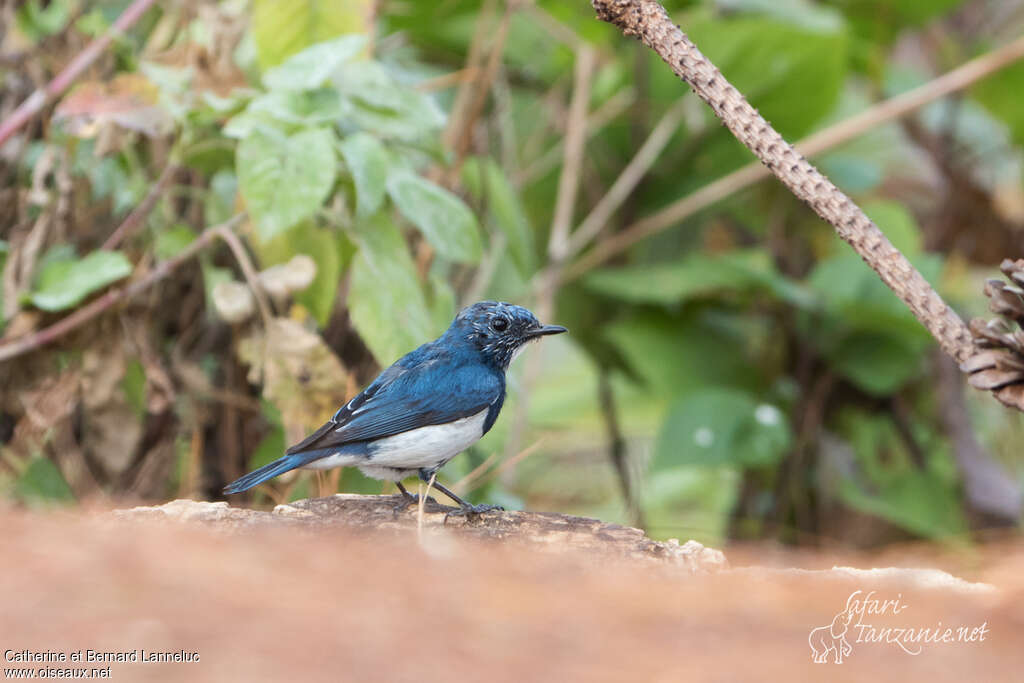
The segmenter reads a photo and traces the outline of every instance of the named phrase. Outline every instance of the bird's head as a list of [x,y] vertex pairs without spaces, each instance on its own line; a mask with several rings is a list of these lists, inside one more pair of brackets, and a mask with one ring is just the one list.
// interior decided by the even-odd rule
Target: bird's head
[[531,311],[523,307],[503,302],[483,301],[464,308],[456,317],[446,334],[468,343],[482,355],[485,361],[505,370],[528,342],[537,340],[542,336],[562,333],[567,331],[565,327],[554,325],[542,325]]

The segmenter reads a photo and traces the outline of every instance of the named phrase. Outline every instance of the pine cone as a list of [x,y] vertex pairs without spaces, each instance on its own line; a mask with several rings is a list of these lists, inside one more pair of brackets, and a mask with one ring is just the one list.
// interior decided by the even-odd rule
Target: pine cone
[[962,364],[960,369],[969,374],[968,381],[974,387],[992,392],[1005,405],[1024,411],[1024,314],[1024,258],[1013,261],[1006,259],[1001,264],[1000,268],[1010,281],[1010,285],[998,279],[991,279],[986,282],[985,293],[990,299],[989,309],[1001,317],[990,320],[973,319],[969,325],[980,351]]

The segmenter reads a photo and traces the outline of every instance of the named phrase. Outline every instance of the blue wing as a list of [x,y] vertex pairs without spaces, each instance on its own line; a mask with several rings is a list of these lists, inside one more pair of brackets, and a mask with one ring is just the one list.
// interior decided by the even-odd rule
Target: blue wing
[[368,387],[339,410],[331,420],[303,441],[287,450],[288,455],[316,449],[327,449],[355,442],[371,441],[425,426],[443,424],[490,409],[483,430],[488,430],[495,420],[503,402],[505,390],[504,374],[484,367],[477,363],[460,363],[443,349],[429,343],[402,358],[386,370]]

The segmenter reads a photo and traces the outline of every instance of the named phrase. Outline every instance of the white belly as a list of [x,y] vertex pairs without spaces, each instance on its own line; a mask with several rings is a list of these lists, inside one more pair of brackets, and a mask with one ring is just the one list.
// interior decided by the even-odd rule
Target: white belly
[[391,469],[416,470],[423,468],[432,468],[442,464],[467,448],[481,438],[488,408],[476,414],[447,424],[422,427],[378,440],[369,447],[367,455],[358,455],[338,453],[324,457],[307,464],[303,468],[324,470],[348,466],[357,466],[370,476],[382,479],[392,479],[399,475]]
[[485,409],[476,414],[447,424],[422,427],[376,441],[372,447],[370,460],[365,463],[375,466],[409,469],[430,468],[445,462],[470,446],[481,438],[488,409]]

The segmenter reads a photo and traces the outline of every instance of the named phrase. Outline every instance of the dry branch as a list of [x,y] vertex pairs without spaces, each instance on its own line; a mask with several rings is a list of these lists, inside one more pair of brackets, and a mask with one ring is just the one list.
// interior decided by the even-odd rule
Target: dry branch
[[945,353],[963,363],[975,353],[974,342],[966,325],[858,206],[800,154],[757,112],[670,18],[662,6],[652,0],[592,0],[598,17],[619,27],[625,35],[636,37],[653,50],[703,99],[736,137],[755,154],[768,169],[821,217],[832,225],[840,236],[850,244],[931,333]]
[[680,545],[677,541],[659,542],[646,537],[641,530],[602,522],[595,519],[560,514],[517,511],[492,511],[470,519],[446,516],[455,509],[437,503],[432,497],[425,500],[421,515],[416,505],[397,510],[402,496],[380,496],[338,494],[328,497],[303,500],[276,506],[271,512],[233,507],[224,502],[215,503],[179,500],[154,507],[142,507],[114,512],[117,518],[128,521],[175,520],[209,523],[233,530],[280,525],[291,525],[314,530],[325,527],[339,527],[359,531],[380,531],[413,536],[421,523],[428,540],[442,533],[470,539],[520,541],[536,548],[560,552],[582,552],[598,558],[661,562],[693,572],[725,569],[728,565],[722,553],[693,541]]

